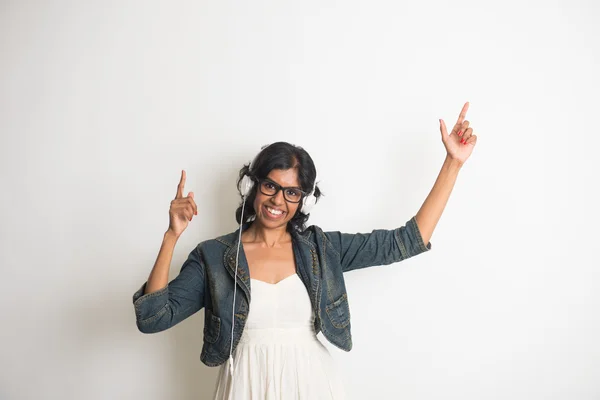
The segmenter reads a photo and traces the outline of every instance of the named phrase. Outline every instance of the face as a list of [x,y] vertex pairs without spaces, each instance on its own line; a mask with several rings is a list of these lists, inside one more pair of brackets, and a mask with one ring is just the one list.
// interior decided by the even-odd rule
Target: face
[[[291,203],[285,200],[283,190],[278,191],[276,195],[272,196],[264,195],[257,187],[256,197],[254,201],[254,208],[256,211],[256,221],[268,228],[274,228],[285,227],[293,217],[300,206],[302,202],[296,203]],[[267,177],[274,182],[284,187],[296,187],[300,188],[300,183],[298,179],[297,170],[294,168],[284,170],[275,169],[270,172]]]

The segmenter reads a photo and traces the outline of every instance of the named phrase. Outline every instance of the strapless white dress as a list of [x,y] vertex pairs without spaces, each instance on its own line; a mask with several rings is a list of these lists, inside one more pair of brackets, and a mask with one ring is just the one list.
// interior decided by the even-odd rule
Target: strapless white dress
[[313,329],[314,315],[306,288],[296,273],[275,284],[267,283],[259,280],[251,279],[251,288],[252,298],[247,319],[241,339],[233,355],[234,375],[232,380],[229,360],[220,367],[218,379],[215,390],[214,400],[296,400],[345,399],[344,389],[333,360],[328,350],[318,339]]

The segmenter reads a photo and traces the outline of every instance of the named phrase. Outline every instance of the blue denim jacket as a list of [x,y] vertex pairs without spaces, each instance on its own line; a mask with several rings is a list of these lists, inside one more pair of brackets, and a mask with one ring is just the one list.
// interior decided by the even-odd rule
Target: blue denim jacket
[[[343,273],[356,269],[398,262],[431,249],[431,242],[425,247],[414,216],[402,227],[392,230],[374,230],[370,233],[356,233],[324,232],[317,226],[311,226],[301,233],[292,231],[292,241],[297,273],[307,289],[315,316],[314,327],[315,333],[322,331],[327,340],[342,350],[351,351],[352,344],[349,305]],[[231,341],[232,308],[236,253],[239,234],[239,229],[234,232],[199,244],[191,251],[178,276],[163,289],[144,295],[146,283],[132,296],[138,329],[144,333],[154,333],[168,329],[205,307],[204,340],[200,358],[208,366],[217,366],[228,360]],[[247,261],[241,245],[237,275],[238,291],[235,302],[234,352],[242,334],[251,302],[251,283]],[[250,225],[246,223],[244,230]]]

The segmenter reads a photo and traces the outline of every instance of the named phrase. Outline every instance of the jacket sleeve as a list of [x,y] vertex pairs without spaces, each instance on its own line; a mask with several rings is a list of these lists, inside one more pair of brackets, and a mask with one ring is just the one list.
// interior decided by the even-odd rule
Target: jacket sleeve
[[156,333],[167,329],[177,324],[201,309],[204,305],[205,269],[197,246],[190,254],[182,266],[179,275],[175,278],[165,287],[155,292],[144,294],[147,282],[143,284],[139,290],[134,293],[133,301],[136,318],[136,324],[139,330],[144,333]]
[[431,249],[431,242],[425,246],[414,216],[404,226],[391,230],[374,230],[370,233],[358,233],[354,234],[335,232],[323,232],[327,240],[339,255],[343,272],[372,266],[385,265],[401,261],[427,251]]

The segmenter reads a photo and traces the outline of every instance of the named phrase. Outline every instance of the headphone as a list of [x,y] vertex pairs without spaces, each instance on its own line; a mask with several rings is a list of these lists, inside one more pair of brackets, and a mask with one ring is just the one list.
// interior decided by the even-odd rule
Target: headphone
[[[251,174],[253,168],[254,162],[258,156],[258,154],[251,162],[247,173],[243,177],[240,183],[240,191],[242,195],[242,209],[240,217],[240,223],[238,243],[236,257],[236,269],[234,275],[234,292],[232,310],[232,320],[231,339],[229,360],[231,377],[232,379],[231,386],[233,389],[234,379],[234,372],[232,350],[233,352],[233,340],[235,321],[235,303],[237,288],[237,273],[239,262],[239,253],[240,249],[243,219],[245,202],[247,198],[254,186],[254,181],[250,174]],[[302,202],[301,213],[308,214],[317,201],[315,194],[317,179],[316,175],[314,183],[311,193],[303,198]]]

